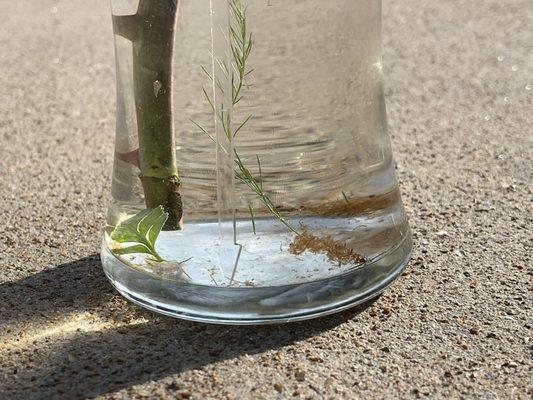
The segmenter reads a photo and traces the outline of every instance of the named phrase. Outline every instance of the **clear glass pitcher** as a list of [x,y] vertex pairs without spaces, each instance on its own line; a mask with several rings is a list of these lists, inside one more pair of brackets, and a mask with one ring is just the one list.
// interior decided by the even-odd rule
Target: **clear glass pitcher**
[[181,318],[216,323],[249,324],[293,321],[335,312],[360,303],[379,294],[403,271],[411,251],[411,236],[398,189],[387,126],[382,83],[381,48],[381,0],[112,0],[117,66],[117,128],[111,198],[102,253],[104,269],[111,282],[127,298],[150,309]]

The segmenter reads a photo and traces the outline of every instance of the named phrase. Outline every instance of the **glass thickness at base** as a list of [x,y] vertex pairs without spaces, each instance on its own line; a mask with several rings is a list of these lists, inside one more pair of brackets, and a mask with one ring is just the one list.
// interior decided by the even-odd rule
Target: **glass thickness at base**
[[292,322],[319,317],[341,311],[368,301],[382,292],[400,276],[409,260],[412,244],[409,231],[397,245],[379,258],[346,272],[329,278],[295,284],[257,287],[225,287],[191,284],[185,281],[169,280],[141,271],[126,264],[110,252],[104,239],[101,255],[104,270],[109,280],[121,294],[133,302],[153,311],[181,319],[207,323],[237,325],[254,325]]

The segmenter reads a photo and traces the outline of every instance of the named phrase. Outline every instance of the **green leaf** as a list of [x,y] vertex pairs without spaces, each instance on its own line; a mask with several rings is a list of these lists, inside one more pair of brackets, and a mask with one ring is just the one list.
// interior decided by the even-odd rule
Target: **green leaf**
[[113,251],[116,254],[122,255],[127,254],[143,253],[147,254],[151,254],[150,250],[145,246],[143,245],[135,245],[131,246],[122,248],[114,248]]
[[168,218],[168,214],[164,212],[163,212],[154,220],[153,224],[149,227],[148,232],[148,238],[149,242],[154,244],[154,246],[163,226]]
[[244,122],[241,123],[238,128],[234,131],[233,136],[234,138],[238,133],[242,128],[243,128],[245,124],[249,122],[249,121],[252,117],[252,115],[249,115]]
[[253,231],[254,235],[256,235],[256,228],[254,215],[252,206],[250,204],[249,206],[249,210],[251,218]]
[[345,201],[345,202],[349,204],[350,202],[348,197],[344,191],[342,190],[341,192],[343,197]]
[[155,251],[155,244],[160,233],[168,217],[168,213],[165,212],[162,206],[156,208],[144,210],[133,216],[120,222],[110,234],[110,238],[117,243],[132,243],[132,246],[114,249],[112,250],[117,254],[125,254],[140,253],[151,254],[157,261],[164,261],[160,255]]

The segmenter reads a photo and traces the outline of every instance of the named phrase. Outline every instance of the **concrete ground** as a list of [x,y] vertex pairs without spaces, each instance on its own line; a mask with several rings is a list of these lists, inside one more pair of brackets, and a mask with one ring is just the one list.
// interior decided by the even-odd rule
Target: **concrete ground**
[[531,278],[533,75],[533,3],[529,0],[440,1],[384,0],[384,61],[390,126],[403,194],[415,237],[413,260],[403,278],[369,307],[318,320],[286,326],[234,328],[199,325],[154,315],[123,300],[106,282],[97,256],[109,188],[114,124],[114,69],[108,1],[56,0],[4,0],[0,36],[0,273],[0,399],[107,399],[261,399],[294,398],[328,399],[439,398],[527,399],[533,395],[531,352]]

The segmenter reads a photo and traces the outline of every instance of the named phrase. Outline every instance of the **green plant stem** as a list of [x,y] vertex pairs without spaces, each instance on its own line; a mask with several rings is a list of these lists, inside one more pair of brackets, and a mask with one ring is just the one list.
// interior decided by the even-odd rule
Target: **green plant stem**
[[164,228],[166,230],[179,230],[183,212],[183,206],[180,192],[181,184],[178,173],[173,121],[172,68],[178,0],[141,0],[136,15],[114,18],[115,32],[131,40],[133,45],[133,75],[139,146],[138,163],[147,209],[162,206],[169,216]]

